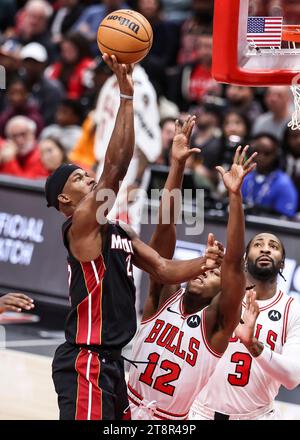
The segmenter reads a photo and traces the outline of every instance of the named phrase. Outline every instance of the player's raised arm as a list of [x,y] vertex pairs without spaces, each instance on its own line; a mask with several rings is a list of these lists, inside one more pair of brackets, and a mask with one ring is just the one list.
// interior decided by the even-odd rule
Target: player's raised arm
[[[168,176],[162,194],[159,209],[159,220],[154,232],[148,245],[163,257],[168,259],[172,259],[174,254],[176,243],[176,222],[180,213],[181,203],[181,190],[186,160],[193,154],[201,151],[197,148],[189,149],[190,138],[195,122],[195,116],[189,116],[181,127],[178,119],[175,123],[175,131],[171,153],[171,163]],[[163,284],[157,283],[151,279],[148,295],[145,304],[143,314],[143,319],[147,319],[155,313],[159,305],[161,295],[163,291]],[[176,286],[167,286],[168,290],[167,294],[177,289]]]
[[119,184],[124,179],[133,155],[135,141],[134,130],[134,121],[133,98],[134,89],[132,75],[133,69],[133,65],[119,64],[113,54],[110,58],[107,54],[103,54],[103,59],[116,75],[120,90],[120,104],[115,124],[104,160],[104,168],[102,174],[98,183],[94,185],[93,190],[81,202],[74,213],[72,229],[74,234],[76,229],[76,238],[82,233],[85,237],[90,230],[98,229],[99,225],[105,223],[105,217],[113,206],[106,203],[106,209],[102,211],[97,209],[105,202],[107,202],[107,196],[113,202],[119,191]]
[[161,257],[158,253],[148,245],[141,241],[137,235],[130,226],[124,223],[120,223],[120,225],[128,235],[132,242],[134,252],[133,259],[133,264],[151,275],[154,281],[163,284],[178,284],[190,280],[203,273],[207,270],[206,263],[207,260],[211,260],[215,261],[215,268],[220,266],[224,253],[221,245],[206,249],[205,255],[196,259],[175,261]]
[[[210,327],[208,332],[211,336],[210,341],[214,349],[220,353],[224,352],[228,343],[228,339],[238,324],[240,319],[241,311],[241,304],[245,293],[244,252],[245,221],[242,200],[241,187],[245,176],[255,168],[256,164],[252,163],[257,153],[255,153],[247,160],[245,160],[248,146],[242,151],[241,146],[237,149],[231,169],[227,173],[221,166],[217,168],[229,193],[229,214],[227,230],[227,242],[226,251],[221,268],[221,294],[213,301],[207,314],[207,326],[211,326],[219,329],[213,333]],[[213,317],[215,308],[217,323]]]

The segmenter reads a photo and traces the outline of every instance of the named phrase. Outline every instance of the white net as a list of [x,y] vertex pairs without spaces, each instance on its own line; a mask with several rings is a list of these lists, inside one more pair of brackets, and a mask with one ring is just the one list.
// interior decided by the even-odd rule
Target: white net
[[300,85],[298,82],[300,79],[300,74],[297,74],[293,80],[291,88],[292,94],[293,92],[294,100],[295,110],[292,116],[292,120],[289,122],[288,127],[289,127],[293,130],[297,130],[298,128],[300,131]]

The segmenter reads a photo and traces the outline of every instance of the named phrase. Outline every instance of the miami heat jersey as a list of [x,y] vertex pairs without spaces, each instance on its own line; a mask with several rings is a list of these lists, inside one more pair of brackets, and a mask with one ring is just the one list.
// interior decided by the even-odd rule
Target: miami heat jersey
[[[196,413],[200,411],[201,406],[225,414],[247,414],[271,404],[278,393],[281,384],[268,375],[250,354],[243,344],[237,338],[231,337],[228,347],[209,381],[197,398],[192,407]],[[298,320],[299,306],[293,298],[280,291],[270,300],[258,301],[260,313],[257,319],[255,336],[261,342],[277,353],[281,353],[289,331],[291,331],[292,322]],[[243,301],[243,311],[246,305]]]
[[122,349],[133,337],[136,331],[135,292],[131,261],[133,254],[133,248],[130,238],[118,224],[109,223],[107,228],[103,253],[95,261],[81,263],[70,253],[67,237],[67,233],[73,222],[69,218],[63,225],[63,233],[64,243],[68,251],[70,298],[72,309],[67,318],[66,331],[66,340],[71,343],[81,345],[92,345],[117,349]]
[[129,399],[132,403],[131,410],[133,420],[140,417],[136,414],[139,410],[138,405],[150,408],[154,419],[186,419],[191,405],[197,395],[205,385],[213,372],[221,356],[211,348],[206,338],[205,321],[206,309],[191,315],[185,315],[183,309],[184,289],[179,289],[152,318],[141,322],[140,327],[134,341],[132,357],[133,361],[144,362],[143,364],[137,363],[137,368],[131,366],[129,374],[128,389]]

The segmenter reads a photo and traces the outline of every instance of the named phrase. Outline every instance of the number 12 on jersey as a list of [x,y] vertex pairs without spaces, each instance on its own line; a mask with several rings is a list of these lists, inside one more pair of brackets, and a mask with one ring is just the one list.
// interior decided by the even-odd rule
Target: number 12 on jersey
[[[164,359],[158,368],[159,357],[161,357],[156,352],[149,354],[148,359],[149,362],[144,372],[140,374],[139,380],[144,383],[156,390],[168,395],[173,396],[176,387],[169,383],[173,382],[179,378],[181,371],[181,369],[179,365],[175,363]],[[154,373],[157,368],[167,371],[167,373],[159,376],[154,381],[153,377]]]

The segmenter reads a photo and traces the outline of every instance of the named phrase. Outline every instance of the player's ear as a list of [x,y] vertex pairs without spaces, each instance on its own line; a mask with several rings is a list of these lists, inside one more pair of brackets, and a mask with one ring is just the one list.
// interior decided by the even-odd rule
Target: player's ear
[[58,197],[58,201],[63,204],[65,205],[71,202],[71,200],[69,196],[65,194],[59,194]]
[[281,262],[280,269],[283,270],[285,266],[285,262],[283,259]]

